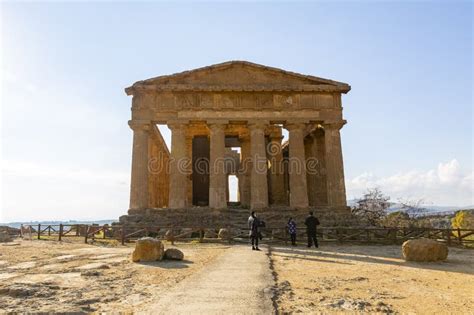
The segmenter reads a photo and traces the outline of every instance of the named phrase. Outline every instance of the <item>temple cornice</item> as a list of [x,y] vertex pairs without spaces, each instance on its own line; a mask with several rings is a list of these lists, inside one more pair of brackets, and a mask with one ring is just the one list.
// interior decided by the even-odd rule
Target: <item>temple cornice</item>
[[160,85],[135,84],[131,87],[126,88],[125,91],[128,95],[134,95],[138,93],[163,92],[319,92],[332,93],[336,92],[341,93],[346,93],[350,91],[350,86],[314,85],[299,85],[295,86],[289,85],[277,85],[279,84],[271,85],[208,85],[186,84]]

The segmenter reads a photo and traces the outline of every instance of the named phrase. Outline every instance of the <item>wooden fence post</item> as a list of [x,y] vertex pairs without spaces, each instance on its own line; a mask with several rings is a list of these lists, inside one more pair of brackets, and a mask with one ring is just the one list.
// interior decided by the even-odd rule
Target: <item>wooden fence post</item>
[[452,231],[451,229],[447,231],[447,245],[450,246],[451,244],[451,237]]
[[125,245],[125,226],[122,226],[121,229],[121,244],[124,245]]
[[20,236],[23,240],[24,237],[23,236],[23,224],[21,224],[20,229]]
[[38,224],[37,237],[38,240],[40,240],[41,236],[41,224]]
[[458,226],[457,231],[458,235],[458,239],[460,246],[462,244],[462,240],[460,228]]
[[59,232],[58,241],[61,241],[62,240],[63,228],[63,224],[60,224],[59,228]]
[[90,226],[86,225],[85,238],[85,243],[87,244],[88,243],[88,239],[89,227]]

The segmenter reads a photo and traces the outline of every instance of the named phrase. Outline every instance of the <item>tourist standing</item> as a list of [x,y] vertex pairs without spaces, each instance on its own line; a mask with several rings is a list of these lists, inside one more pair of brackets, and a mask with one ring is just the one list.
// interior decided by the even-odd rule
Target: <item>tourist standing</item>
[[291,242],[293,246],[296,246],[296,222],[290,217],[288,222],[287,225],[288,232],[290,235]]
[[314,218],[313,212],[309,212],[309,216],[306,218],[305,223],[307,231],[308,243],[308,248],[310,248],[314,242],[315,247],[318,248],[318,242],[316,236],[316,226],[320,224],[319,220],[315,217]]
[[256,250],[259,251],[258,245],[259,241],[259,234],[260,221],[257,217],[255,211],[252,211],[251,215],[248,220],[249,234],[251,240],[252,250]]

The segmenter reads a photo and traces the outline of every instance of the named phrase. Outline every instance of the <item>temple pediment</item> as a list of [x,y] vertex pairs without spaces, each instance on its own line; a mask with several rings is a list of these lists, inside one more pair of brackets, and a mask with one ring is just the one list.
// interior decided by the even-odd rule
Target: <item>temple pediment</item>
[[347,93],[351,89],[348,84],[318,77],[300,74],[244,61],[230,61],[223,63],[209,66],[179,73],[168,75],[158,77],[136,82],[132,86],[125,89],[127,95],[132,95],[139,91],[296,91],[329,92]]

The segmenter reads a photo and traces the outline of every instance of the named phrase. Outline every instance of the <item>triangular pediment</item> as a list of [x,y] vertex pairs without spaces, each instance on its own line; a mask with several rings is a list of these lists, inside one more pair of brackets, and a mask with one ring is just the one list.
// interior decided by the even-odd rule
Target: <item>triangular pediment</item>
[[318,77],[300,74],[244,61],[231,61],[196,69],[175,74],[162,76],[141,81],[136,82],[132,87],[126,89],[127,94],[133,94],[134,87],[140,87],[155,88],[159,90],[188,89],[205,89],[218,90],[221,88],[224,90],[258,90],[265,89],[276,90],[280,89],[289,90],[306,90],[327,88],[335,91],[346,92],[350,90],[350,86],[348,84]]

